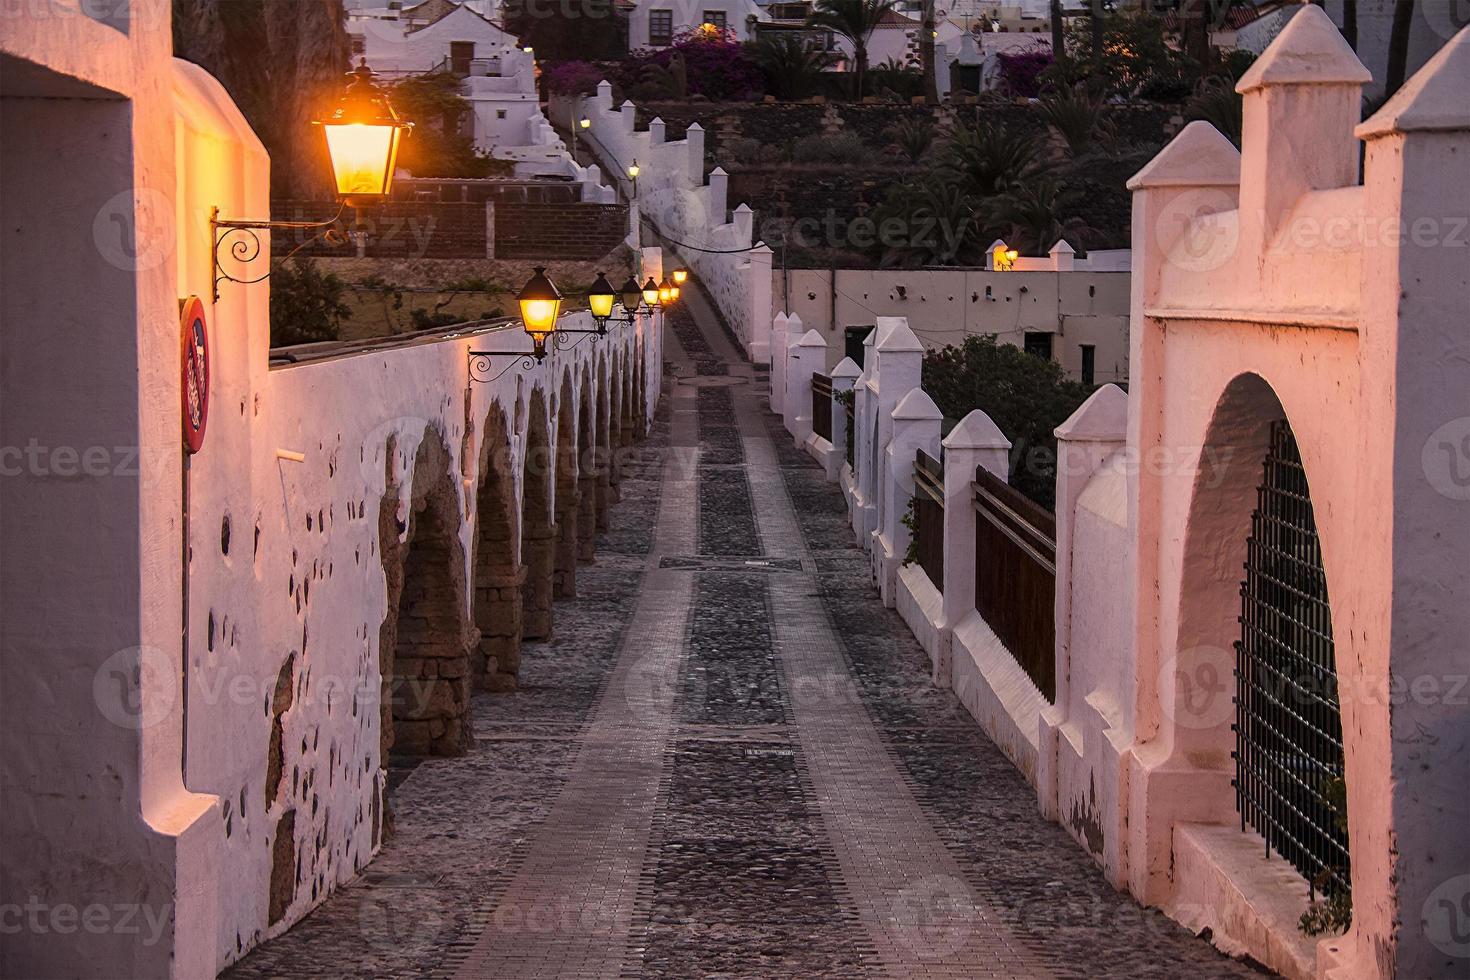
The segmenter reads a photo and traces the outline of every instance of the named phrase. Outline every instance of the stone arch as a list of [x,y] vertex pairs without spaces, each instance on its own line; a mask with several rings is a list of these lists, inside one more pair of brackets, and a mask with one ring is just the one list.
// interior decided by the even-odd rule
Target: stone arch
[[614,448],[611,442],[613,429],[610,422],[613,403],[610,392],[609,358],[599,354],[597,370],[595,470],[597,477],[596,504],[597,515],[596,529],[603,532],[609,528],[609,509],[615,498],[611,475]]
[[556,535],[553,519],[554,458],[550,436],[547,398],[542,388],[534,387],[530,395],[526,425],[522,477],[520,554],[525,573],[522,589],[522,639],[549,639],[552,633],[552,612]]
[[614,349],[609,357],[607,384],[609,403],[609,413],[606,466],[608,473],[610,503],[621,501],[621,461],[625,431],[625,401],[622,381],[624,360],[622,350]]
[[[1180,765],[1199,774],[1191,807],[1223,814],[1237,813],[1236,783],[1242,762],[1237,756],[1241,689],[1239,678],[1261,669],[1245,663],[1241,641],[1253,628],[1243,607],[1247,564],[1253,548],[1260,549],[1263,470],[1273,447],[1273,433],[1290,432],[1287,413],[1272,386],[1258,374],[1244,373],[1225,386],[1209,421],[1191,496],[1183,546],[1173,656],[1162,665],[1160,689],[1162,735],[1170,745],[1172,758]],[[1329,651],[1327,671],[1299,681],[1330,686],[1330,700],[1336,701],[1337,664]],[[1294,566],[1315,563],[1327,598],[1331,593],[1318,555],[1294,555],[1287,560]],[[1300,697],[1287,673],[1282,675],[1282,711],[1298,712],[1289,702]],[[1303,463],[1300,510],[1312,520],[1310,482]],[[1330,651],[1333,634],[1330,609],[1320,617]],[[1277,791],[1268,784],[1261,790],[1272,795]]]
[[631,447],[637,438],[637,409],[635,399],[636,390],[634,361],[636,361],[636,339],[621,354],[621,362],[622,370],[619,377],[619,386],[622,393],[622,430],[620,442],[623,447]]
[[595,547],[599,516],[599,480],[596,459],[597,442],[596,435],[595,386],[593,373],[584,365],[578,397],[577,455],[578,463],[579,510],[577,530],[579,561],[590,562],[595,559]]
[[460,537],[461,514],[455,476],[442,434],[427,428],[413,461],[408,504],[401,503],[401,487],[393,478],[397,439],[390,440],[387,453],[389,484],[380,504],[379,525],[380,550],[387,586],[387,612],[378,637],[381,683],[381,758],[385,763],[388,755],[457,755],[467,751],[471,738],[469,689],[474,631],[465,609],[465,559]]
[[473,664],[478,686],[494,692],[515,689],[520,653],[524,568],[517,560],[516,545],[518,526],[511,458],[510,432],[502,409],[493,405],[487,418],[479,452],[475,513],[473,572],[473,618],[480,635],[478,653]]
[[553,580],[553,595],[557,598],[576,597],[576,571],[579,543],[579,524],[581,509],[578,464],[577,414],[571,371],[564,374],[556,407],[555,498],[556,541]]
[[650,427],[648,399],[648,376],[646,350],[646,341],[639,341],[640,350],[637,358],[635,406],[637,413],[637,419],[635,431],[640,439],[646,436]]

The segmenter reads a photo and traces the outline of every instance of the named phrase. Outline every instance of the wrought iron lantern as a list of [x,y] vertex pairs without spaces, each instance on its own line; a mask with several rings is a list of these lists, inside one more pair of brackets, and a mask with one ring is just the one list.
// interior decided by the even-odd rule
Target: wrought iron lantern
[[675,288],[670,280],[666,277],[662,283],[658,286],[658,292],[659,304],[661,307],[670,305],[676,297]]
[[222,247],[233,261],[245,264],[257,259],[265,249],[258,233],[263,230],[309,230],[317,232],[282,257],[282,262],[319,239],[335,245],[347,242],[347,234],[337,225],[347,207],[357,208],[384,200],[390,193],[400,141],[412,128],[412,123],[398,117],[388,99],[373,82],[374,74],[363,61],[348,77],[352,80],[337,107],[324,119],[315,124],[322,126],[340,207],[336,215],[325,221],[234,220],[221,218],[218,207],[211,208],[210,219],[213,271],[213,300],[218,303],[220,283],[226,280],[244,285],[268,280],[271,270],[250,279],[228,273],[221,262]]
[[672,275],[672,279],[675,286],[682,287],[687,280],[689,274],[687,269],[681,266],[673,270]]
[[531,278],[523,288],[517,298],[521,313],[523,328],[533,341],[533,355],[538,362],[546,357],[546,341],[557,329],[556,324],[562,304],[562,297],[558,289],[546,275],[544,267],[535,267]]
[[641,291],[644,305],[651,310],[659,308],[660,304],[660,287],[650,276],[645,283]]
[[625,311],[630,315],[639,309],[643,298],[643,293],[635,278],[630,276],[623,285],[620,291],[621,295],[621,303]]

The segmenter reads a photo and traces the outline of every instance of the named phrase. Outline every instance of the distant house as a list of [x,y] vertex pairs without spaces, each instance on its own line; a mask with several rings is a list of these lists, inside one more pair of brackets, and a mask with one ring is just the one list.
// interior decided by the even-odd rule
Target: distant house
[[770,13],[752,0],[638,0],[629,11],[629,47],[634,50],[670,46],[678,37],[701,29],[727,31],[739,42],[753,39],[757,24],[771,20]]
[[521,50],[518,39],[469,3],[456,3],[451,0],[429,0],[408,7],[360,8],[349,12],[348,27],[355,57],[363,57],[376,72],[390,79],[445,71],[461,78],[461,93],[474,111],[463,123],[478,149],[488,152],[498,147],[516,147],[533,143],[533,128],[544,123],[537,95],[534,56]]

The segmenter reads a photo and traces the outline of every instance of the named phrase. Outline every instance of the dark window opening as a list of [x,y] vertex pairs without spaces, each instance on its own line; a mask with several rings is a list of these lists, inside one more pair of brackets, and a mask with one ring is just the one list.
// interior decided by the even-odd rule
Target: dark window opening
[[673,14],[671,10],[665,9],[655,9],[649,11],[649,45],[654,46],[667,46],[672,43],[673,25]]
[[1095,384],[1095,345],[1080,345],[1081,353],[1081,377],[1083,384],[1091,386]]
[[1024,348],[1026,352],[1049,361],[1053,358],[1053,335],[1049,333],[1035,332],[1026,332],[1024,336]]

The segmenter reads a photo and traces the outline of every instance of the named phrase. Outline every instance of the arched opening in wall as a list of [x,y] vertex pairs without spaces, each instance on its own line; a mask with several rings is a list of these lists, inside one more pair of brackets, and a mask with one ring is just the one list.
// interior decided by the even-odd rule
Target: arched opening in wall
[[1272,423],[1251,522],[1244,579],[1241,585],[1240,639],[1236,643],[1235,746],[1237,807],[1244,825],[1250,826],[1328,898],[1346,904],[1350,895],[1344,748],[1330,604],[1321,546],[1306,474],[1294,433],[1284,418]]
[[1242,831],[1257,835],[1263,847],[1295,867],[1313,891],[1344,915],[1349,901],[1350,866],[1346,814],[1345,759],[1329,594],[1310,488],[1299,445],[1275,391],[1258,375],[1244,374],[1227,385],[1211,419],[1196,475],[1185,537],[1175,659],[1160,675],[1173,678],[1173,687],[1161,692],[1177,758],[1193,768],[1214,773],[1213,781],[1197,783],[1211,810],[1236,813]]
[[637,362],[637,390],[635,403],[638,411],[637,432],[640,438],[645,437],[649,429],[650,411],[648,404],[648,380],[647,361],[644,350],[640,350],[640,355]]
[[523,465],[521,520],[521,561],[526,570],[522,590],[522,639],[548,639],[552,632],[552,611],[555,556],[555,529],[552,523],[552,495],[554,459],[550,442],[547,399],[541,388],[534,388],[530,397]]
[[624,446],[625,424],[624,418],[625,402],[622,381],[624,370],[624,360],[620,352],[614,351],[609,360],[607,386],[609,401],[608,447],[607,464],[609,480],[609,502],[614,503],[621,501],[622,459]]
[[605,357],[600,356],[597,370],[596,415],[596,463],[597,480],[596,503],[597,515],[596,528],[599,532],[609,528],[609,508],[614,500],[611,474],[614,451],[611,440],[611,408],[609,364]]
[[499,405],[491,407],[480,446],[475,511],[474,555],[472,564],[474,625],[479,629],[479,646],[473,665],[477,686],[490,691],[514,690],[520,661],[523,569],[516,557],[517,525],[509,430]]
[[557,404],[556,442],[555,465],[556,469],[555,506],[556,519],[555,564],[553,576],[553,595],[557,598],[570,598],[576,596],[576,570],[579,542],[580,494],[578,475],[578,448],[576,434],[576,401],[570,373],[564,376]]
[[578,421],[577,434],[579,501],[580,510],[577,529],[578,541],[578,559],[588,563],[595,560],[596,535],[599,522],[599,468],[597,463],[596,418],[594,396],[594,375],[584,366],[578,396]]
[[456,482],[442,434],[427,429],[414,458],[408,502],[403,503],[401,483],[392,478],[398,455],[396,440],[390,442],[386,456],[390,469],[388,487],[379,509],[380,554],[387,584],[388,612],[380,629],[379,658],[382,688],[381,713],[381,761],[391,756],[454,755],[465,753],[470,743],[470,648],[474,634],[464,607],[464,556],[458,532],[460,516]]

